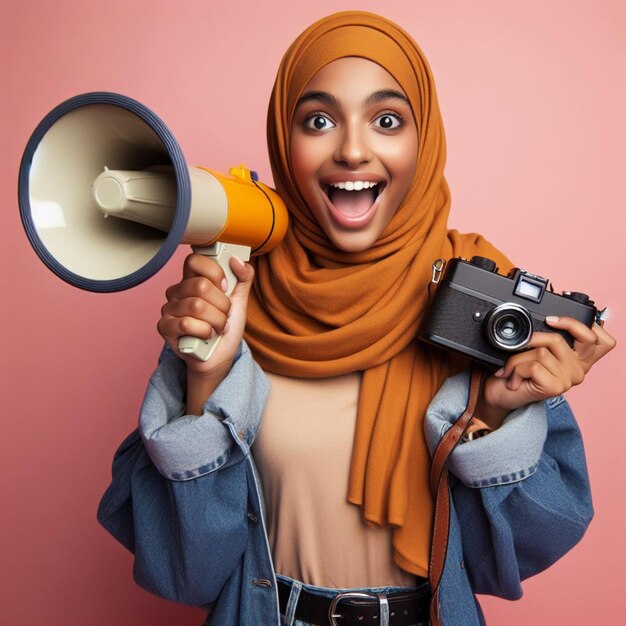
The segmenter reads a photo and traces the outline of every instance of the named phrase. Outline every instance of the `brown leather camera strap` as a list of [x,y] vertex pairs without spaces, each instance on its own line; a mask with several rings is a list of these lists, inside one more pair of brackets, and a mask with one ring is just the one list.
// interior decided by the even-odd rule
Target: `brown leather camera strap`
[[477,366],[472,366],[467,406],[464,412],[448,430],[441,440],[433,456],[430,477],[431,490],[435,504],[434,518],[429,570],[429,578],[431,591],[430,614],[430,626],[444,626],[440,616],[439,587],[445,564],[449,535],[450,513],[450,496],[449,481],[446,463],[450,455],[463,436],[469,425],[474,413],[482,383],[482,370]]

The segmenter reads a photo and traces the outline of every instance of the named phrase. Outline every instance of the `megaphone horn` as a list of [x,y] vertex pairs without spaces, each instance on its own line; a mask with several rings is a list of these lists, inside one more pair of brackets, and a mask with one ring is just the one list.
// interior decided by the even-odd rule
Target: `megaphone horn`
[[[18,193],[22,222],[32,246],[45,265],[65,281],[79,288],[97,292],[115,292],[133,287],[148,279],[164,266],[181,243],[193,245],[195,250],[215,257],[225,271],[231,293],[236,281],[227,260],[234,254],[247,261],[250,255],[267,252],[281,241],[287,229],[287,211],[283,202],[273,190],[259,182],[257,175],[243,166],[234,167],[227,176],[202,167],[188,167],[181,149],[168,127],[147,106],[120,94],[97,92],[75,96],[57,106],[44,117],[29,139],[20,166]],[[178,348],[203,360],[207,360],[219,341],[219,336],[208,341],[183,337]]]

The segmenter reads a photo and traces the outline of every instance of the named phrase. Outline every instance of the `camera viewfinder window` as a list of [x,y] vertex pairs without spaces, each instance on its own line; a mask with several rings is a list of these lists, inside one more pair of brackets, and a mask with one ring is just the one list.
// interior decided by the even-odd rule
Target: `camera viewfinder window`
[[516,295],[532,300],[536,302],[540,302],[542,298],[544,287],[543,283],[539,283],[522,275],[519,280],[515,290]]

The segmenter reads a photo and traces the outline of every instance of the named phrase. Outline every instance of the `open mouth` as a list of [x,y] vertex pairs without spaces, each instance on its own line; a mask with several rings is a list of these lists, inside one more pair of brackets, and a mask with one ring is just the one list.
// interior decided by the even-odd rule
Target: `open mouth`
[[371,220],[379,204],[380,198],[385,186],[385,182],[361,181],[347,181],[343,182],[329,183],[322,185],[330,212],[334,219],[342,225],[348,227],[361,227]]

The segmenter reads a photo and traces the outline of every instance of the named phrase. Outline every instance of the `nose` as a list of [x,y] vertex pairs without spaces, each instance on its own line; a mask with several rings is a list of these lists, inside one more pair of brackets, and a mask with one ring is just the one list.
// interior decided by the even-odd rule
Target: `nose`
[[334,154],[334,160],[338,163],[344,163],[351,169],[357,169],[361,164],[369,162],[372,158],[372,154],[367,140],[366,129],[362,128],[355,124],[349,124],[344,127],[338,138],[339,142],[336,150]]

